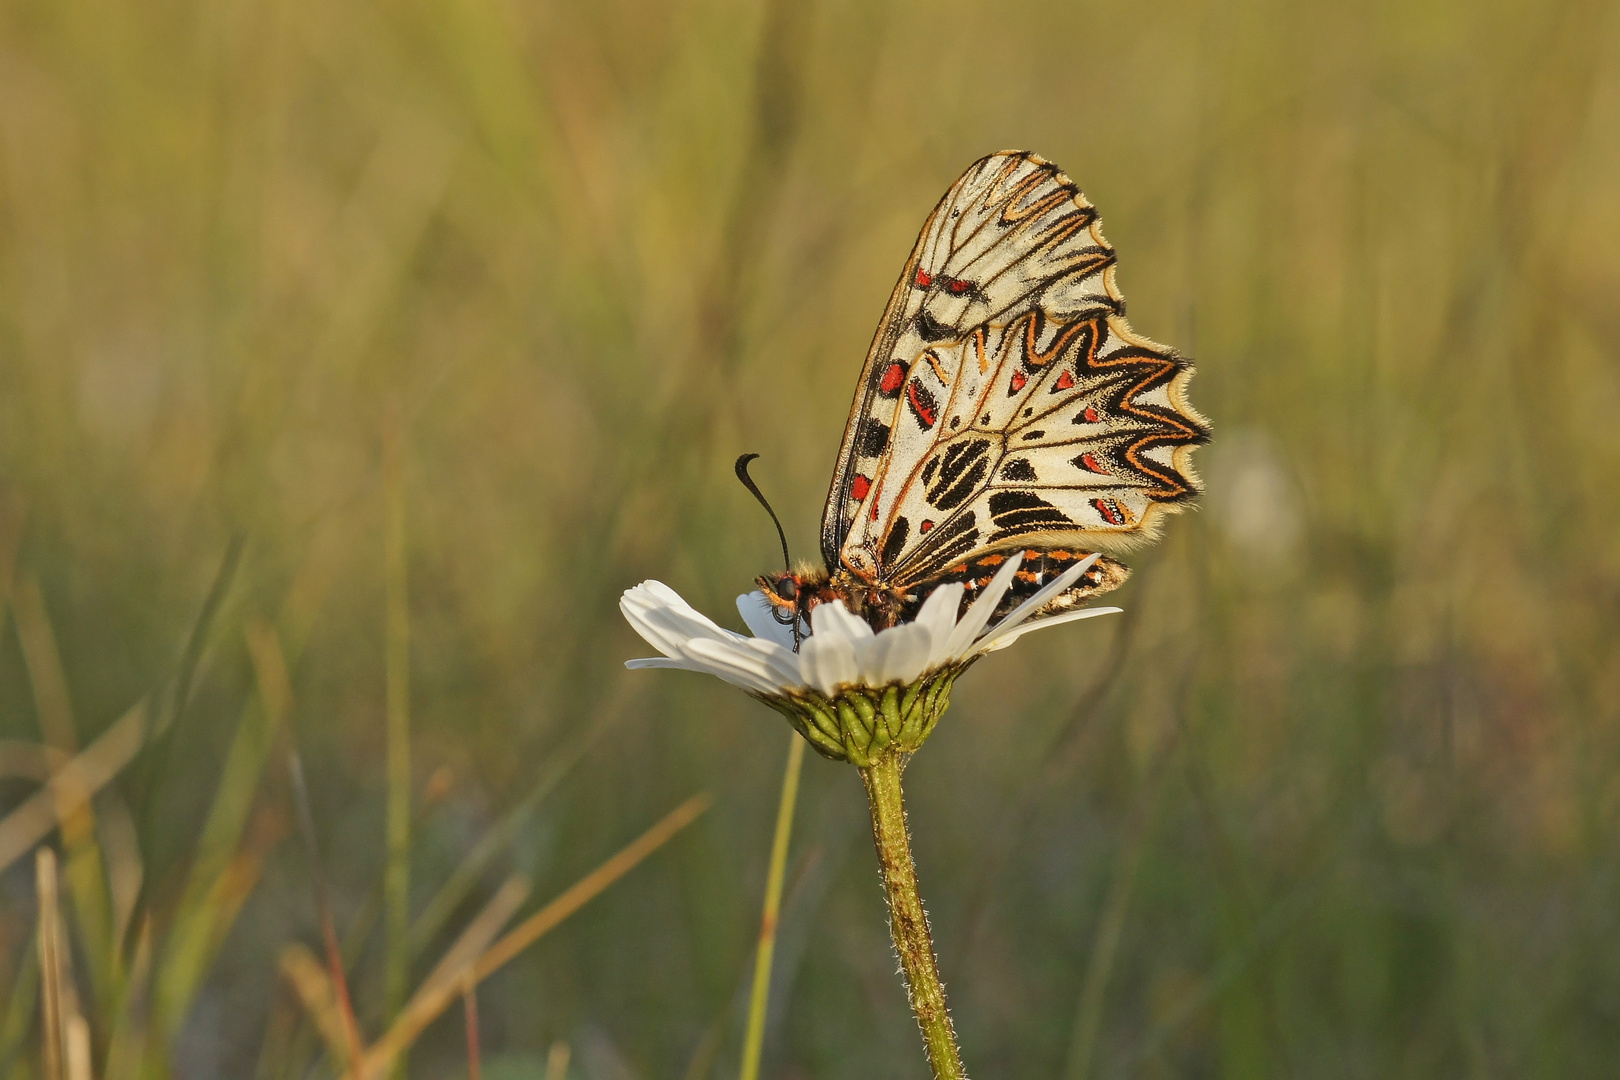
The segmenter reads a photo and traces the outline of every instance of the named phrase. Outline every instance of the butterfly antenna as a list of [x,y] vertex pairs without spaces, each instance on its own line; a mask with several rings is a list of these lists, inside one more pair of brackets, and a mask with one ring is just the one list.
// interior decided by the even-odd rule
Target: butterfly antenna
[[775,525],[781,545],[786,570],[791,573],[791,564],[788,545],[782,525],[766,498],[748,473],[748,467],[751,461],[759,457],[758,453],[747,453],[740,456],[735,463],[735,473],[740,481],[764,508]]

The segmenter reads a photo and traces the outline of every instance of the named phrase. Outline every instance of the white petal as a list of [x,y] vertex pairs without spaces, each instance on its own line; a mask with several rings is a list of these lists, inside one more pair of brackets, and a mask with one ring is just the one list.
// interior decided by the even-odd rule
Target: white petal
[[625,668],[633,670],[657,668],[663,669],[704,670],[686,660],[665,657],[633,659],[625,662]]
[[860,677],[855,655],[855,644],[845,637],[816,634],[802,644],[798,657],[801,674],[805,682],[827,696],[833,696],[838,686],[857,682]]
[[925,599],[913,624],[927,628],[930,634],[928,664],[938,664],[946,659],[945,647],[956,624],[957,614],[965,588],[961,583],[952,583],[938,587]]
[[1067,569],[1008,614],[987,637],[993,637],[1011,630],[1068,588],[1094,564],[1100,555],[1094,554]]
[[690,655],[709,664],[714,673],[729,682],[765,693],[776,692],[779,688],[766,658],[748,649],[710,640],[697,639],[687,645]]
[[[626,591],[621,598],[621,610],[636,631],[664,654],[663,658],[628,661],[629,668],[677,668],[710,674],[750,691],[771,694],[803,686],[797,658],[791,650],[791,632],[787,633],[788,647],[775,640],[741,635],[720,627],[690,606],[672,588],[651,580]],[[740,598],[739,610],[748,622],[747,596]]]
[[684,655],[684,647],[692,640],[710,640],[730,643],[751,640],[721,628],[689,608],[682,610],[665,607],[643,612],[639,621],[631,620],[639,633],[667,655],[676,656]]
[[769,666],[773,680],[783,688],[799,689],[806,685],[801,675],[798,657],[791,649],[760,639],[752,639],[744,643],[742,647],[752,653],[761,657]]
[[1116,607],[1103,607],[1067,612],[1049,617],[1025,622],[1021,625],[1004,631],[997,629],[980,642],[986,652],[995,651],[1007,647],[1022,636],[1030,632],[1061,624],[1113,613],[1120,613],[1123,609]]
[[[731,684],[746,690],[762,690],[756,680],[738,677],[728,668],[719,667],[697,658],[660,658],[630,659],[626,663],[626,667],[633,670],[651,668],[686,670],[717,677]],[[764,688],[763,692],[772,692],[769,688]]]
[[947,659],[964,655],[986,625],[1009,587],[1024,555],[1020,552],[1008,557],[984,591],[962,616],[946,645]]
[[690,607],[687,603],[675,590],[664,583],[655,579],[650,579],[630,591],[642,591],[662,605],[682,607]]
[[858,661],[862,682],[872,686],[880,686],[895,682],[909,683],[922,673],[928,665],[932,643],[932,634],[928,627],[916,622],[884,630],[877,634],[874,640],[859,650]]
[[621,611],[631,625],[645,640],[667,656],[677,656],[681,642],[690,634],[680,629],[673,629],[667,616],[672,610],[678,615],[703,622],[707,621],[663,584],[651,580],[628,590],[622,595],[620,603]]
[[775,609],[765,598],[764,592],[756,591],[738,596],[736,602],[737,608],[745,623],[756,638],[771,641],[791,651],[795,646],[791,625],[785,625],[777,621],[773,613]]
[[841,600],[835,600],[815,607],[811,614],[813,634],[824,638],[829,636],[840,637],[855,643],[869,641],[875,634],[866,622],[849,612]]

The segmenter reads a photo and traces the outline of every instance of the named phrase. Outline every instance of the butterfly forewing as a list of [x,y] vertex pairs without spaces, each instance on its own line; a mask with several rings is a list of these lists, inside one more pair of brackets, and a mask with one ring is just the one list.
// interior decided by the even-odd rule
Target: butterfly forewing
[[830,569],[845,568],[864,579],[899,586],[938,578],[949,567],[992,551],[1024,546],[1119,547],[1150,533],[1156,516],[1197,491],[1188,460],[1191,447],[1206,439],[1205,425],[1182,396],[1192,368],[1171,351],[1131,333],[1112,277],[1113,251],[1102,237],[1095,210],[1065,174],[1033,154],[1003,153],[980,160],[961,177],[929,217],[876,334],[860,383],[823,521],[823,551]]

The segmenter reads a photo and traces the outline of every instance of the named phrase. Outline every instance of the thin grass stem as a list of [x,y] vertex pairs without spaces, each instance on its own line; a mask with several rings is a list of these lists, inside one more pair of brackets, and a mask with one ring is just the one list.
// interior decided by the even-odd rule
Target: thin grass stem
[[295,749],[288,756],[296,813],[310,861],[311,876],[333,991],[336,998],[349,1058],[344,1071],[352,1076],[359,1076],[364,1050],[345,973],[340,945],[330,907],[308,793],[300,757]]
[[481,1080],[481,1070],[480,1032],[476,984],[469,978],[463,982],[462,991],[467,1048],[468,1080]]
[[[410,685],[406,511],[404,485],[404,423],[397,399],[388,408],[383,434],[385,523],[384,552],[386,640],[385,646],[387,803],[386,807],[385,938],[384,1016],[393,1017],[404,1003],[408,989],[410,921],[409,903],[411,812]],[[394,1075],[403,1076],[403,1059],[395,1067]]]
[[11,992],[7,999],[3,1020],[0,1020],[0,1075],[11,1076],[16,1059],[22,1052],[30,1030],[39,994],[41,973],[39,964],[40,934],[37,926],[17,958],[16,973]]
[[42,1069],[45,1080],[63,1080],[62,1002],[61,977],[62,973],[60,924],[56,860],[54,852],[47,848],[40,848],[36,856],[36,886],[38,898],[38,918],[39,960],[41,973]]
[[771,853],[740,1073],[741,1080],[757,1080],[763,1047],[777,928],[793,820],[806,742],[795,732],[789,732],[790,749],[782,785]]
[[115,997],[111,905],[91,794],[83,788],[79,773],[70,766],[79,751],[76,721],[55,630],[50,620],[41,589],[31,575],[20,578],[11,601],[14,623],[30,683],[43,742],[58,751],[57,760],[70,762],[59,769],[50,788],[58,795],[56,813],[64,854],[63,875],[87,953],[94,997],[103,1004]]
[[1064,1076],[1066,1080],[1090,1080],[1106,1001],[1106,991],[1117,957],[1138,871],[1151,839],[1152,819],[1167,771],[1162,753],[1132,809],[1124,840],[1120,847],[1102,914],[1097,925],[1077,1007]]
[[567,1042],[559,1040],[553,1043],[548,1052],[544,1080],[566,1080],[571,1058],[571,1047]]

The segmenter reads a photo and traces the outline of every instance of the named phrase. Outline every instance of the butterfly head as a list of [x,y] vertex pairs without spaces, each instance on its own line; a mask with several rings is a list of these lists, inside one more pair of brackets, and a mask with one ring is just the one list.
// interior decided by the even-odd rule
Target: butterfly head
[[808,635],[810,611],[818,601],[819,586],[825,585],[826,573],[820,572],[820,582],[815,581],[815,571],[789,571],[760,575],[755,581],[770,606],[775,620],[782,625],[792,627],[796,644]]
[[796,617],[807,622],[811,611],[817,604],[838,598],[837,592],[831,587],[828,574],[824,569],[801,566],[797,569],[765,574],[756,578],[756,582],[779,621],[786,624]]
[[791,615],[799,613],[800,585],[800,575],[793,572],[762,575],[755,579],[765,597],[779,617],[784,614]]

